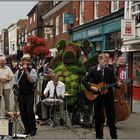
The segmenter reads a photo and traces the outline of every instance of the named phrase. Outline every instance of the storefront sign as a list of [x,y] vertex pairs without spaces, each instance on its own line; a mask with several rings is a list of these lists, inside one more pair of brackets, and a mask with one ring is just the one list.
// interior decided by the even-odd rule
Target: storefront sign
[[121,52],[129,52],[140,51],[140,44],[136,44],[138,45],[125,45],[121,47]]
[[87,36],[90,37],[94,36],[101,35],[102,32],[101,27],[99,27],[97,28],[91,29],[87,31]]
[[82,32],[80,32],[73,34],[73,41],[85,39],[86,37],[86,32],[84,31]]
[[124,39],[128,39],[126,40],[130,39],[135,38],[135,20],[129,19],[122,19],[121,22],[121,38]]
[[102,34],[102,28],[100,27],[92,29],[81,31],[82,32],[78,32],[74,34],[73,35],[73,41],[85,39],[91,37],[98,36]]

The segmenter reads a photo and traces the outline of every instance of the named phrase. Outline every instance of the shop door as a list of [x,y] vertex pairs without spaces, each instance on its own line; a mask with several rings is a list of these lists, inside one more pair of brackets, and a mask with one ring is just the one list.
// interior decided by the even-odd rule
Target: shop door
[[140,99],[140,52],[136,52],[138,53],[133,53],[133,62],[132,71],[133,85],[133,98],[138,99]]

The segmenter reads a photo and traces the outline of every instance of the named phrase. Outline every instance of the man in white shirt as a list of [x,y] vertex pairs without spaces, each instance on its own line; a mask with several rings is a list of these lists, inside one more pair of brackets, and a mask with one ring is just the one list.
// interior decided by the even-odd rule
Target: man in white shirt
[[62,118],[64,111],[64,101],[63,101],[65,90],[65,86],[63,82],[59,81],[59,77],[56,75],[54,75],[52,79],[53,80],[50,80],[47,84],[43,94],[45,95],[46,99],[42,100],[41,107],[42,105],[42,119],[44,119],[44,120],[48,118],[48,110],[47,106],[51,105],[52,104],[51,100],[48,99],[52,99],[54,102],[55,105],[55,99],[60,99],[58,100],[57,100],[57,104],[59,107],[59,112],[61,117],[60,121],[62,121],[63,117]]
[[10,110],[10,97],[11,83],[10,83],[12,79],[13,75],[13,73],[10,67],[6,66],[6,60],[5,56],[1,56],[0,59],[0,90],[1,88],[0,92],[1,90],[0,95],[0,105],[1,107],[1,102],[2,96],[3,94],[5,105],[5,112],[11,111]]

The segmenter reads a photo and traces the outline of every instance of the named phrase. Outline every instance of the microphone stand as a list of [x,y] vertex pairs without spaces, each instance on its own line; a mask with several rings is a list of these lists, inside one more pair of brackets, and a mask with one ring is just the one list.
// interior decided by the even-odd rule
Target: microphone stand
[[105,98],[104,100],[105,88],[104,90],[105,86],[104,79],[105,69],[103,67],[101,70],[101,82],[103,82],[103,87],[102,92],[103,96],[102,103],[102,116],[103,114],[102,118],[101,123],[102,121],[102,125],[101,128],[103,132],[103,127],[105,119],[104,112],[104,104]]
[[[17,102],[16,102],[14,107],[14,111],[13,118],[15,125],[15,130],[14,128],[15,132],[14,130],[15,133],[13,137],[11,138],[16,139],[20,138],[22,137],[18,137],[17,134],[17,120],[18,116],[17,111]],[[19,82],[23,75],[24,71],[22,71],[22,72],[16,83],[17,86]],[[17,91],[16,87],[14,87],[13,92],[13,94],[16,89]],[[14,96],[18,96],[18,92],[17,94]],[[18,70],[18,72],[19,72],[19,71]],[[18,74],[17,73],[17,75],[18,75]]]

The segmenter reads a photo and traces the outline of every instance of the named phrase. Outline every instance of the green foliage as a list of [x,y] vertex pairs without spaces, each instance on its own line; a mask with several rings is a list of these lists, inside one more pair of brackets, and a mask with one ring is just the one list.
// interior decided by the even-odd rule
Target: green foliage
[[93,46],[91,42],[87,40],[83,40],[81,43],[81,48],[86,56],[88,55],[90,51],[92,46]]
[[75,74],[71,74],[70,77],[72,81],[74,81],[78,80],[79,76]]
[[75,95],[68,99],[68,105],[72,106],[76,104],[77,100],[77,96],[76,96],[79,92],[83,92],[85,90],[84,86],[80,83],[81,81],[81,77],[85,75],[87,69],[87,65],[88,66],[94,62],[91,61],[95,61],[94,58],[90,58],[88,61],[88,63],[83,64],[81,60],[80,62],[81,52],[82,48],[83,50],[83,51],[87,56],[90,51],[92,43],[91,43],[88,41],[78,42],[70,42],[66,44],[67,43],[63,40],[62,40],[58,42],[56,46],[58,50],[58,52],[57,56],[55,60],[54,72],[58,74],[60,76],[60,80],[65,83],[66,88],[66,92],[67,92],[70,94]]
[[89,71],[90,68],[98,64],[98,54],[94,54],[96,55],[92,55],[94,56],[90,58],[84,63],[85,66],[87,71]]
[[60,58],[61,58],[58,54],[57,56],[53,58],[50,62],[50,67],[53,69],[60,65],[61,63]]
[[63,50],[63,52],[66,46],[66,44],[65,40],[61,40],[56,44],[56,49],[57,47],[58,51]]
[[80,58],[81,54],[81,52],[80,43],[76,42],[70,42],[67,44],[67,48],[66,46],[65,50],[69,48],[71,49],[75,52],[77,60]]
[[63,63],[66,64],[73,64],[76,60],[76,56],[74,52],[72,51],[66,51],[68,52],[64,52],[62,59]]
[[83,66],[70,65],[69,67],[68,65],[68,70],[72,72],[74,74],[81,75],[79,76],[85,75],[86,71],[84,66],[82,65]]
[[65,69],[65,65],[62,64],[57,67],[55,69],[56,73],[58,71],[63,71]]

